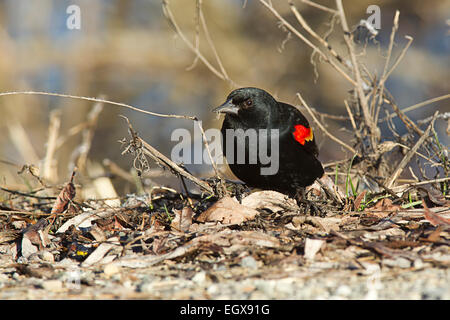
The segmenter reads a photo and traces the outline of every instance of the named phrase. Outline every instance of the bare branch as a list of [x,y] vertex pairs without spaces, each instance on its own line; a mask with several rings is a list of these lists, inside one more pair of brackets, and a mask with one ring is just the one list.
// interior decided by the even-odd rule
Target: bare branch
[[356,86],[356,82],[332,60],[326,55],[317,47],[287,21],[279,14],[277,10],[275,10],[273,6],[264,0],[259,0],[261,4],[263,4],[283,25],[304,42],[309,46],[316,52],[328,63],[334,68],[348,81],[353,85]]
[[355,149],[343,142],[339,139],[330,133],[328,131],[320,122],[315,116],[313,112],[312,112],[310,108],[299,93],[297,93],[297,96],[301,102],[301,103],[306,109],[315,122],[322,131],[333,140],[341,145],[350,151],[354,154],[357,153]]
[[336,0],[338,10],[340,17],[341,23],[344,33],[344,38],[349,51],[352,63],[352,66],[356,82],[355,86],[363,112],[364,119],[369,128],[371,133],[372,147],[375,148],[379,139],[380,135],[379,129],[371,116],[368,104],[367,98],[365,95],[363,87],[364,81],[362,78],[358,62],[356,58],[355,49],[353,44],[352,35],[349,30],[349,29],[341,0]]

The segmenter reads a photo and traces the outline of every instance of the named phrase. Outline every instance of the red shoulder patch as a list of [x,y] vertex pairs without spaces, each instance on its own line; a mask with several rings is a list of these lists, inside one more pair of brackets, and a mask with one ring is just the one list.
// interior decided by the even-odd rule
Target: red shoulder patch
[[294,126],[295,130],[293,133],[294,139],[300,143],[300,144],[304,145],[306,141],[312,141],[313,139],[313,132],[311,128],[308,128],[302,125],[296,125]]

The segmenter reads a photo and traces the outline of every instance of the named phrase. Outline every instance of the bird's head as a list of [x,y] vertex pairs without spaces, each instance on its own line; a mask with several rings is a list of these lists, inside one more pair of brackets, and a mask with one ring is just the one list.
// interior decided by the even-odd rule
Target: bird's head
[[246,120],[250,120],[254,123],[256,121],[262,125],[268,122],[271,115],[278,104],[276,100],[267,92],[259,88],[247,87],[237,89],[231,92],[223,104],[213,110],[213,112],[226,114],[227,118],[233,121],[237,121],[246,122]]

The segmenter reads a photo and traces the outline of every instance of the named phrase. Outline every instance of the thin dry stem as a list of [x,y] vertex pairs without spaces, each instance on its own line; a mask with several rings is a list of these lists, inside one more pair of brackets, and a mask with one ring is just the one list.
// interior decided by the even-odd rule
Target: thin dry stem
[[164,0],[162,3],[163,12],[166,17],[173,27],[178,36],[179,36],[192,52],[194,52],[198,57],[205,65],[211,72],[221,79],[232,82],[227,76],[215,68],[208,60],[199,50],[199,49],[190,42],[181,30],[178,25],[176,21],[170,8],[168,0]]
[[229,77],[225,69],[212,39],[209,32],[203,12],[202,7],[202,0],[198,0],[199,2],[199,11],[200,21],[208,43],[215,57],[217,64],[218,64],[221,71],[226,80],[233,84],[234,84],[232,80]]
[[35,95],[54,96],[58,97],[76,99],[89,101],[94,102],[101,102],[107,104],[119,106],[127,108],[136,111],[154,116],[168,118],[174,118],[195,120],[196,118],[192,116],[163,114],[153,112],[144,110],[124,103],[121,103],[103,99],[79,96],[64,94],[47,92],[33,91],[15,91],[13,92],[1,92],[0,96],[17,95]]
[[[394,45],[394,41],[396,32],[398,30],[398,26],[400,11],[397,10],[395,14],[394,19],[392,30],[391,32],[389,45],[386,59],[385,64],[382,75],[378,84],[378,89],[377,91],[379,92],[378,105],[371,111],[374,111],[375,122],[377,122],[378,117],[381,107],[383,99],[384,84],[388,77],[388,70],[390,59],[392,54],[392,50]],[[374,102],[377,99],[373,99]]]
[[302,97],[300,93],[297,93],[297,96],[301,102],[301,103],[306,109],[315,122],[322,131],[329,137],[334,141],[338,143],[347,149],[354,154],[357,153],[355,149],[345,143],[330,133],[328,131],[320,122],[316,117],[310,108],[307,104]]
[[[302,26],[309,34],[323,45],[344,67],[347,67],[347,65],[343,64],[343,60],[340,56],[331,46],[327,41],[316,33],[308,24],[293,3],[292,0],[289,0],[288,2],[290,6],[291,10],[294,14],[298,21]],[[333,14],[337,14],[336,10]]]
[[315,45],[310,41],[302,34],[287,21],[283,18],[275,8],[265,0],[259,0],[261,4],[263,4],[283,25],[304,42],[309,46],[323,58],[325,62],[329,63],[332,67],[336,69],[343,77],[353,85],[356,85],[355,81],[343,70],[332,60],[326,55]]
[[61,122],[61,111],[62,110],[58,109],[51,112],[50,117],[50,123],[48,132],[48,137],[46,145],[46,152],[43,163],[42,168],[42,177],[46,180],[53,183],[56,181],[58,175],[57,174],[54,159],[54,155],[57,148],[57,139],[59,134],[59,130]]
[[197,178],[189,173],[156,149],[138,136],[132,127],[130,122],[128,118],[121,116],[126,120],[128,124],[129,131],[132,138],[131,144],[133,145],[133,148],[127,148],[124,153],[129,151],[131,149],[137,150],[139,149],[145,154],[154,160],[159,164],[169,169],[174,173],[179,175],[191,181],[204,190],[211,194],[215,194],[213,188],[207,183]]
[[375,148],[378,142],[380,136],[380,132],[376,124],[371,116],[367,99],[363,87],[364,81],[362,78],[353,43],[352,36],[349,29],[341,0],[336,0],[336,3],[338,10],[341,22],[342,28],[344,32],[344,38],[351,58],[353,71],[356,82],[355,86],[362,109],[365,122],[370,129],[371,135],[372,147]]
[[391,188],[396,180],[403,170],[404,168],[409,162],[418,149],[423,143],[427,137],[428,137],[435,120],[437,118],[438,112],[437,110],[434,115],[433,119],[428,127],[424,133],[413,147],[409,151],[402,160],[397,167],[393,174],[388,178],[386,180],[385,184],[387,188]]
[[316,3],[308,0],[302,0],[302,2],[310,6],[326,12],[333,13],[331,14],[335,14],[338,12],[334,9],[332,9],[322,5]]

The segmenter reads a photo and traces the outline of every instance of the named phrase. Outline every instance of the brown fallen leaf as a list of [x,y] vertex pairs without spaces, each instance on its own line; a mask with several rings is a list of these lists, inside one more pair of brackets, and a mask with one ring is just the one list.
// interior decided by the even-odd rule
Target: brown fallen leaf
[[16,249],[18,253],[26,258],[32,254],[37,252],[47,246],[50,242],[48,238],[46,227],[48,223],[46,218],[42,218],[34,224],[29,226],[22,231],[22,237],[21,241],[16,242]]
[[69,201],[73,199],[76,195],[76,191],[75,187],[73,183],[73,179],[75,175],[76,171],[76,169],[74,169],[70,180],[66,185],[61,191],[58,196],[55,202],[51,211],[52,214],[61,213],[67,208]]
[[365,196],[367,192],[367,190],[365,190],[359,194],[356,198],[354,202],[354,210],[358,211],[360,207],[361,203]]
[[242,205],[235,199],[227,196],[218,201],[200,215],[197,219],[200,222],[219,222],[227,224],[238,224],[252,219],[260,213],[256,210]]
[[188,232],[192,224],[192,220],[193,212],[191,208],[189,207],[185,207],[181,210],[179,210],[173,209],[173,213],[175,214],[175,218],[173,219],[171,223],[171,227],[183,232]]
[[426,204],[425,201],[422,201],[422,204],[424,208],[424,215],[427,220],[434,226],[440,226],[440,225],[448,227],[450,226],[450,219],[443,217],[440,216],[429,209]]
[[443,230],[443,228],[442,226],[438,226],[427,238],[427,241],[434,242],[438,242],[440,239],[440,234]]
[[373,216],[379,218],[384,218],[394,213],[398,212],[401,208],[400,206],[396,205],[393,204],[391,199],[387,198],[384,198],[377,202],[375,206],[370,208],[367,208],[363,211],[370,216]]
[[423,196],[427,196],[430,200],[433,203],[439,206],[444,206],[448,205],[448,204],[445,198],[442,193],[438,190],[430,186],[422,186],[418,188],[420,195]]
[[286,195],[275,191],[270,191],[262,191],[254,192],[242,199],[242,205],[253,209],[268,209],[274,212],[285,210],[294,210],[298,207],[295,200],[290,198]]

